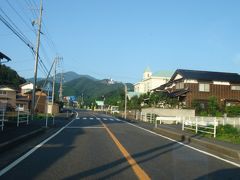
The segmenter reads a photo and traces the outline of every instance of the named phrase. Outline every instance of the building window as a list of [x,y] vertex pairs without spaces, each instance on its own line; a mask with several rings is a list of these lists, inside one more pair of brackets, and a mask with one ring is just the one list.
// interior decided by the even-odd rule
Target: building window
[[199,86],[199,91],[202,92],[209,92],[210,90],[210,84],[204,83],[200,83]]
[[8,93],[5,91],[0,90],[0,95],[6,95]]
[[176,84],[176,89],[184,89],[184,82],[179,82],[177,83]]
[[240,90],[240,86],[238,85],[233,85],[232,87],[231,85],[231,90]]

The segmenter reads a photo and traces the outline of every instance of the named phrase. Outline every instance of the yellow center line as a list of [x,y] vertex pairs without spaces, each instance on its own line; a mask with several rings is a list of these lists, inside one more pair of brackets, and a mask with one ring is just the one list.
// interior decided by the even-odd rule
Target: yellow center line
[[137,176],[139,179],[144,180],[149,180],[151,179],[147,174],[137,163],[131,156],[128,152],[115,136],[105,124],[100,120],[100,121],[112,139],[119,149],[130,165],[134,172]]

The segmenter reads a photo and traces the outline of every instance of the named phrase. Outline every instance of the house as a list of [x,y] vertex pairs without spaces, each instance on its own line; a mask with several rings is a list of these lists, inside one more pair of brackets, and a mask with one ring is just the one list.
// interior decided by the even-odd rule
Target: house
[[[41,113],[45,113],[47,108],[46,109],[47,103],[47,94],[39,89],[36,89],[36,94],[35,92],[36,100],[36,112]],[[25,95],[31,104],[32,96],[32,91],[27,91],[29,92],[25,93]]]
[[134,92],[136,93],[143,94],[149,92],[158,87],[162,85],[163,84],[167,83],[170,79],[170,78],[173,73],[169,71],[160,71],[156,73],[153,74],[150,69],[151,68],[146,68],[146,69],[143,74],[143,79],[139,82],[135,84],[134,85]]
[[4,85],[0,85],[0,109],[8,109],[6,108],[14,109],[16,106],[16,90],[10,87]]
[[29,82],[27,82],[25,83],[20,85],[21,93],[22,96],[26,95],[24,94],[33,90],[33,83]]
[[236,73],[217,72],[193,70],[177,69],[169,81],[165,84],[155,89],[154,91],[160,91],[165,92],[171,97],[179,98],[178,99],[184,106],[188,107],[192,107],[193,100],[198,102],[204,107],[208,101],[209,97],[214,96],[217,98],[218,103],[221,107],[228,106],[236,104],[240,104],[240,75]]
[[30,111],[31,107],[30,101],[31,103],[30,99],[27,98],[27,96],[23,96],[19,94],[17,94],[16,97],[16,110],[19,111]]

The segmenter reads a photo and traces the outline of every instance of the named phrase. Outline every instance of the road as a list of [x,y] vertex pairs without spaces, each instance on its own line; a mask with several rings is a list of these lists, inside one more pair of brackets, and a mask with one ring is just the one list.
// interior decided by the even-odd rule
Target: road
[[96,114],[86,111],[79,111],[77,117],[53,135],[8,166],[0,171],[1,179],[62,179],[157,179],[240,179],[240,168],[234,165],[214,157],[205,154],[175,141],[160,136],[138,126],[107,115],[100,114]]

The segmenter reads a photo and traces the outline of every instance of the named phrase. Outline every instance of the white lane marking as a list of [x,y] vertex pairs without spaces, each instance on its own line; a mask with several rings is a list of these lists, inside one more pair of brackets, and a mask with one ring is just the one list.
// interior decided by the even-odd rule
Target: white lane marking
[[125,121],[120,120],[120,121],[128,124],[137,128],[141,129],[150,133],[161,137],[177,143],[189,148],[204,154],[215,158],[223,161],[235,166],[240,167],[240,164],[233,162],[229,160],[225,159],[213,154],[207,152],[196,148],[186,144],[180,142],[175,140],[162,135],[161,135],[149,130],[136,125]]
[[[7,172],[13,168],[17,165],[22,161],[32,154],[34,152],[39,148],[49,141],[50,140],[56,136],[61,132],[75,120],[74,118],[73,120],[71,120],[68,124],[63,127],[58,131],[51,136],[40,143],[26,153],[22,156],[20,157],[16,160],[4,168],[0,171],[0,176],[4,175]],[[78,112],[77,115],[78,117]]]
[[108,120],[113,121],[115,121],[111,118]]
[[88,119],[93,120],[95,118],[90,118]]
[[70,127],[66,127],[66,129],[94,129],[103,128],[105,127],[99,126],[88,126],[82,127],[72,126],[68,126]]
[[119,121],[120,121],[122,120],[116,119],[114,120]]
[[88,118],[84,117],[83,120],[86,120]]
[[109,120],[107,118],[103,118],[104,121]]
[[97,120],[101,120],[101,118],[97,118]]

